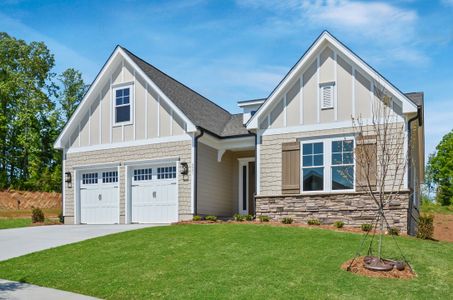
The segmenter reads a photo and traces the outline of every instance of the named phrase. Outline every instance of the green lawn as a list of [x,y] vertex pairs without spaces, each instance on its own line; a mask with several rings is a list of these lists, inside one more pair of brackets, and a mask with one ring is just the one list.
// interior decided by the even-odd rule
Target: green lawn
[[0,218],[0,229],[5,229],[22,227],[26,227],[30,225],[31,225],[31,218]]
[[[107,236],[32,254],[0,263],[0,278],[27,282],[109,299],[142,299],[165,298],[191,299],[198,298],[224,299],[228,298],[255,299],[297,298],[314,299],[448,299],[453,293],[453,243],[425,241],[402,237],[397,238],[419,276],[413,280],[403,280],[366,278],[340,270],[339,266],[353,255],[361,239],[361,234],[343,233],[313,228],[281,227],[249,225],[222,224],[218,225],[183,225],[149,228]],[[396,253],[390,250],[390,237],[385,238],[385,251],[391,255]]]

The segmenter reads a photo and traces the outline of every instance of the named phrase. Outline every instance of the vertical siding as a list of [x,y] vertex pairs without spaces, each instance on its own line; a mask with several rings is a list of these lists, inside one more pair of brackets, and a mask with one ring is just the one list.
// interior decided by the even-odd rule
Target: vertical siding
[[298,78],[297,80],[292,86],[289,90],[286,97],[286,101],[287,109],[286,108],[287,116],[287,126],[296,126],[300,124],[300,89],[300,81]]
[[352,114],[352,67],[344,60],[339,56],[337,56],[337,86],[336,84],[337,92],[337,107],[338,121],[344,121],[351,120]]
[[90,126],[90,139],[89,144],[91,145],[95,145],[100,143],[99,138],[100,140],[100,129],[101,129],[99,125],[100,119],[100,112],[101,114],[100,107],[100,100],[97,96],[95,101],[91,107]]
[[318,88],[316,72],[317,68],[317,63],[318,62],[314,61],[303,75],[303,84],[304,82],[303,91],[303,111],[304,115],[303,116],[304,124],[313,124],[317,122],[317,90]]
[[[81,131],[79,136],[78,130],[72,133],[72,138],[70,142],[70,147],[78,147],[80,142],[80,146],[86,146],[149,139],[173,135],[181,135],[185,133],[186,126],[184,121],[172,111],[168,105],[161,98],[161,103],[159,107],[157,93],[150,88],[146,89],[146,85],[145,79],[134,73],[132,66],[127,63],[120,61],[112,66],[112,72],[108,74],[100,81],[101,91],[92,95],[91,113],[88,117],[88,109],[85,113],[87,114],[80,124]],[[111,118],[114,118],[114,113],[112,109],[112,90],[110,84],[110,78],[113,85],[133,82],[131,94],[135,95],[133,102],[131,116],[134,125],[128,125],[112,126],[112,122]]]

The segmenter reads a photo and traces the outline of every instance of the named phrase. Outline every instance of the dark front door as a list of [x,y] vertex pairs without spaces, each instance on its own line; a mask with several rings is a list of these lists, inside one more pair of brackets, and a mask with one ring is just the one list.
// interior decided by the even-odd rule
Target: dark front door
[[248,213],[252,215],[254,215],[255,211],[255,202],[254,198],[256,190],[255,189],[255,181],[256,183],[255,174],[255,162],[249,162],[248,165]]

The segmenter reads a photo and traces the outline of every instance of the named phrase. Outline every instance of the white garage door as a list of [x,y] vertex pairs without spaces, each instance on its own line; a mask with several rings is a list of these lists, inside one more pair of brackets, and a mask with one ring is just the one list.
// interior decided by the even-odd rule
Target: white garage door
[[174,163],[169,165],[165,165],[145,167],[137,167],[131,170],[131,221],[134,223],[161,223],[178,222],[177,181],[176,167]]
[[111,170],[82,172],[80,179],[80,207],[81,213],[80,218],[80,222],[84,224],[111,224],[118,223],[119,213],[118,188],[118,172],[115,168]]

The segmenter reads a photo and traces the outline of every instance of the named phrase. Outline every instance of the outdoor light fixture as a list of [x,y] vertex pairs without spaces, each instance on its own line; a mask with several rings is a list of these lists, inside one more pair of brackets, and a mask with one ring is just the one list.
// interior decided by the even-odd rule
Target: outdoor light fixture
[[189,165],[185,162],[181,162],[180,164],[181,168],[180,173],[182,175],[187,175],[189,171],[188,166]]
[[68,187],[71,187],[72,177],[71,172],[65,172],[65,182],[67,183]]

